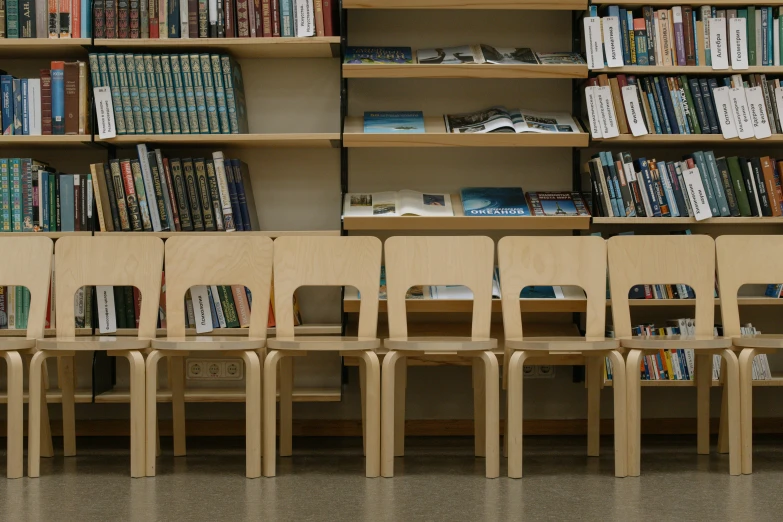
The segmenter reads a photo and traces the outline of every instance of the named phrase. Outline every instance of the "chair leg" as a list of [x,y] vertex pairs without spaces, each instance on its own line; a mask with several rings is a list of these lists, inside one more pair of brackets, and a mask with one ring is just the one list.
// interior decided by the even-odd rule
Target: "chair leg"
[[[397,394],[400,387],[398,367],[405,367],[405,358],[397,351],[388,351],[383,360],[383,370],[381,376],[381,384],[382,388],[381,397],[381,455],[380,459],[381,475],[388,478],[394,476],[394,462],[397,434],[395,424],[399,422],[397,403],[405,400],[403,385],[402,398]],[[401,421],[404,423],[404,416]]]
[[[627,410],[627,398],[626,371],[625,362],[621,354],[617,351],[612,351],[608,353],[612,366],[613,389],[614,399],[614,439],[615,473],[615,477],[626,477],[628,474],[628,433]],[[600,362],[604,359],[598,359]]]
[[377,355],[372,351],[361,352],[361,364],[365,369],[365,389],[364,393],[366,406],[364,426],[365,432],[366,472],[366,477],[372,478],[378,477],[380,473],[380,459],[381,421],[380,416],[381,386],[380,365]]
[[[718,453],[725,454],[729,452],[728,441],[728,387],[724,381],[722,388],[721,407],[719,423],[718,442]],[[726,376],[726,365],[725,361],[722,361],[721,370],[721,375]]]
[[367,443],[366,439],[367,435],[366,424],[366,368],[363,359],[360,358],[359,370],[360,378],[360,387],[361,409],[362,431],[363,454],[366,458],[367,447]]
[[407,357],[401,357],[396,363],[395,376],[396,381],[394,387],[396,395],[394,397],[394,457],[403,457],[405,452],[405,423],[407,379]]
[[276,473],[276,417],[277,387],[277,373],[280,360],[284,357],[281,352],[274,350],[270,350],[265,360],[263,370],[263,415],[264,419],[263,428],[263,475],[267,477],[274,477]]
[[50,354],[45,351],[38,351],[33,356],[30,365],[29,388],[28,441],[28,476],[31,478],[39,477],[40,473],[41,431],[41,414],[42,406],[45,407],[45,397],[43,393],[42,378],[42,366],[45,362],[45,360]]
[[172,423],[173,435],[174,457],[186,456],[186,434],[185,411],[184,389],[185,385],[185,376],[184,357],[169,357],[169,384],[172,394]]
[[695,372],[697,392],[697,453],[703,455],[709,454],[710,448],[710,434],[709,430],[710,414],[710,389],[712,382],[712,354],[703,354],[701,355],[696,355],[696,365]]
[[7,370],[7,478],[11,479],[23,477],[23,461],[24,457],[23,440],[23,391],[24,369],[21,355],[17,352],[11,351],[3,351],[2,355],[6,362]]
[[485,454],[486,478],[499,478],[500,439],[499,434],[499,367],[497,358],[492,352],[484,351],[480,357],[484,363],[484,387],[485,405],[484,409],[485,419]]
[[292,455],[292,403],[293,383],[294,361],[292,357],[285,357],[280,364],[280,397],[279,401],[280,415],[280,457],[288,457]]
[[742,456],[742,460],[741,469],[743,474],[752,474],[752,450],[753,446],[752,437],[753,411],[752,365],[754,357],[756,356],[756,350],[751,348],[744,348],[740,354],[738,362],[739,368],[740,396],[740,420]]
[[476,457],[485,457],[486,441],[484,437],[486,430],[486,413],[484,408],[485,402],[485,374],[481,358],[475,358],[473,361],[473,376],[472,380],[473,386],[474,408],[474,442],[475,450],[474,452]]
[[42,365],[41,394],[41,430],[40,445],[41,457],[50,458],[54,456],[53,445],[51,430],[46,394],[49,388],[49,384],[47,363],[45,361]]
[[159,350],[152,350],[148,355],[146,359],[146,449],[145,469],[146,476],[151,477],[156,476],[156,467],[157,445],[156,440],[158,436],[157,408],[158,364],[163,355]]
[[259,359],[255,351],[246,351],[241,354],[245,364],[246,376],[246,478],[257,478],[261,476],[261,375],[261,368]]
[[129,351],[125,355],[130,364],[130,403],[131,413],[130,417],[131,431],[130,435],[131,449],[131,477],[138,478],[146,476],[145,464],[146,446],[146,435],[145,394],[146,373],[144,357],[139,351]]
[[58,376],[59,384],[62,394],[62,421],[64,453],[65,457],[76,455],[75,424],[74,368],[74,356],[58,357]]
[[630,350],[627,356],[625,378],[626,376],[627,438],[627,476],[640,476],[641,447],[641,391],[640,364],[643,354],[642,350]]
[[603,369],[600,363],[601,359],[593,357],[587,359],[586,364],[586,374],[588,402],[587,425],[587,455],[590,457],[598,457],[600,454],[600,404],[601,382],[603,375]]
[[721,354],[726,364],[723,376],[724,384],[728,389],[728,435],[730,475],[741,475],[741,463],[742,459],[741,442],[741,437],[739,366],[737,356],[733,350],[729,349],[724,349]]
[[527,353],[523,351],[515,351],[509,359],[507,373],[507,395],[506,440],[508,447],[508,478],[521,478],[523,466],[522,460],[523,446],[523,368]]

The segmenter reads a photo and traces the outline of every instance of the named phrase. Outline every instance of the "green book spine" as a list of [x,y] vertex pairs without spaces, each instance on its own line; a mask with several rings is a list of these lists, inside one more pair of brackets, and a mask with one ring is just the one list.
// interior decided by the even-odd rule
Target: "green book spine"
[[19,22],[18,1],[12,0],[6,1],[6,38],[19,38]]
[[220,125],[220,132],[224,134],[231,134],[226,102],[226,94],[221,65],[220,56],[216,55],[210,56],[213,81],[215,90],[215,94],[218,117]]
[[[143,59],[150,105],[154,134],[163,134],[163,128],[160,105],[160,97],[158,93],[158,87],[156,84],[156,78],[152,55],[145,55]],[[160,88],[162,89],[162,83]]]
[[223,221],[222,208],[214,163],[212,160],[207,160],[206,164],[207,176],[213,212],[215,220],[215,225],[218,231],[222,231],[225,230]]
[[136,323],[134,302],[133,287],[123,287],[123,291],[125,308],[126,328],[136,328]]
[[21,286],[14,286],[15,294],[15,303],[16,325],[16,329],[26,329],[26,323],[24,303],[24,293],[25,287]]
[[92,301],[93,287],[89,286],[84,287],[84,318],[85,328],[90,328],[93,326],[92,319]]
[[712,183],[713,191],[717,206],[721,217],[728,217],[731,215],[726,194],[724,192],[723,184],[714,154],[711,150],[703,152],[695,152],[696,157],[702,156],[705,163]]
[[48,190],[49,192],[49,205],[48,209],[49,215],[49,231],[55,232],[59,230],[57,222],[57,184],[58,176],[53,174],[49,176]]
[[[188,106],[185,94],[185,89],[181,72],[180,62],[178,54],[164,57],[164,75],[165,73],[165,65],[166,61],[170,61],[170,67],[174,90],[176,97],[176,104],[179,117],[180,132],[183,134],[191,134],[188,116]],[[173,117],[172,120],[172,129],[175,133],[173,126]],[[197,126],[195,131],[197,134]]]
[[115,118],[115,128],[118,135],[123,135],[127,133],[124,116],[124,108],[119,80],[115,55],[100,54],[98,59],[102,77],[105,74],[106,83],[110,88]]
[[218,286],[218,290],[221,304],[224,314],[227,328],[239,328],[240,326],[230,286]]
[[32,169],[32,160],[29,158],[22,158],[21,163],[22,215],[22,232],[31,232],[34,230],[33,223],[33,195],[32,178],[33,174]]
[[152,116],[151,102],[148,89],[146,71],[143,54],[133,56],[135,64],[136,77],[138,86],[144,132],[146,134],[153,134],[154,130]]
[[206,98],[202,75],[199,55],[190,55],[191,76],[193,81],[193,85],[200,133],[205,134],[209,134],[210,130],[207,112]]
[[192,222],[194,230],[199,231],[204,230],[204,228],[200,206],[197,184],[192,159],[186,158],[181,161],[183,161],[183,169],[186,186],[191,212]]
[[221,133],[218,117],[216,97],[213,78],[210,56],[205,54],[199,56],[201,67],[202,78],[206,103],[207,118],[210,132],[216,134]]
[[205,162],[204,158],[197,158],[193,160],[195,169],[196,180],[203,217],[204,228],[208,231],[216,231],[213,212],[213,208],[207,175]]
[[[190,61],[187,55],[183,55],[179,57],[180,59],[180,71],[181,71],[187,109],[188,122],[191,133],[196,134],[200,133],[198,110],[198,106],[196,101],[194,83],[190,65]],[[172,60],[175,58],[172,55]]]
[[744,217],[751,217],[751,213],[748,195],[744,184],[744,180],[739,162],[739,158],[735,156],[726,158],[728,168],[733,190],[736,197],[740,215]]
[[180,160],[175,158],[171,160],[171,173],[174,185],[176,202],[180,219],[180,226],[183,231],[193,231],[193,226],[188,201],[189,201],[186,183],[184,177],[182,165]]
[[146,196],[140,162],[137,158],[130,161],[136,195],[142,222],[142,227],[144,231],[152,231],[153,229],[151,222],[150,213]]
[[98,55],[94,53],[90,53],[88,57],[89,61],[90,71],[91,75],[92,87],[100,87],[105,86],[102,84],[99,65],[98,59]]
[[[138,85],[135,70],[135,63],[133,54],[126,54],[125,56],[126,70],[129,88],[134,126],[136,134],[141,134],[145,132],[145,128],[143,120],[140,97]],[[119,55],[117,60],[120,60]]]
[[[123,115],[127,134],[136,134],[136,129],[133,114],[129,84],[124,55],[116,55],[116,68],[118,76],[123,110]],[[111,73],[111,62],[115,59],[115,55],[108,55]]]
[[170,230],[168,222],[168,213],[165,204],[163,186],[161,183],[161,174],[159,171],[155,152],[151,151],[148,154],[148,160],[150,167],[150,171],[153,183],[155,204],[160,218],[162,229],[164,232]]
[[123,329],[127,328],[125,316],[126,316],[125,305],[124,292],[123,287],[114,286],[113,289],[115,305],[116,325],[118,329]]
[[747,40],[748,62],[749,67],[757,65],[756,46],[756,35],[755,12],[755,6],[747,6],[747,17],[746,21],[747,29]]
[[237,103],[233,83],[233,79],[231,73],[231,59],[227,56],[222,56],[220,57],[223,76],[227,110],[230,129],[230,133],[239,133],[239,125],[237,111]]
[[680,78],[681,84],[688,106],[688,113],[689,123],[694,133],[698,134],[702,133],[696,112],[696,106],[694,103],[687,76],[683,75]]
[[722,186],[727,202],[729,208],[729,212],[732,217],[738,217],[741,215],[735,193],[734,193],[732,180],[727,163],[726,158],[720,157],[715,159]]
[[172,134],[174,128],[172,119],[175,120],[177,132],[179,134],[179,124],[176,106],[176,97],[172,83],[170,67],[170,62],[166,59],[164,69],[164,60],[158,54],[152,57],[158,91],[159,103],[164,134]]
[[0,232],[11,232],[12,217],[11,214],[11,184],[9,162],[5,157],[0,160]]
[[12,232],[21,232],[23,220],[22,195],[22,176],[20,159],[14,158],[9,160],[10,168],[11,204],[11,228]]

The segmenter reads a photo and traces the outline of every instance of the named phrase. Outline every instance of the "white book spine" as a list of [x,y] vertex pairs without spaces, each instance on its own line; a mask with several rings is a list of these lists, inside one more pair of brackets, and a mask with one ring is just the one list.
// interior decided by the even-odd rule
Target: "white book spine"
[[780,63],[780,25],[779,20],[775,20],[773,31],[773,39],[774,43],[773,47],[774,57],[774,65],[779,67]]
[[190,38],[189,33],[189,24],[188,1],[186,0],[180,0],[179,6],[180,10],[180,38],[187,39],[185,38]]
[[655,41],[655,52],[656,64],[663,65],[662,60],[664,59],[661,34],[662,36],[662,29],[659,17],[655,16],[653,21],[654,31],[656,36]]
[[[44,222],[44,206],[41,204],[42,200],[42,196],[39,195],[40,200],[39,199],[38,212],[38,218],[40,226],[42,227]],[[43,177],[48,174],[43,170],[38,170],[38,180],[39,194],[40,194],[43,189],[44,184],[43,183]]]
[[224,225],[226,232],[235,231],[235,223],[233,217],[233,212],[230,197],[222,152],[216,150],[213,155],[215,170],[222,209],[224,221]]
[[[87,190],[86,199],[87,208],[86,210],[88,219],[92,219],[93,196],[94,198],[93,191],[93,181],[91,175],[87,177],[87,181],[86,190]],[[41,187],[40,183],[38,187]]]
[[141,168],[144,187],[146,195],[147,203],[154,232],[158,232],[162,231],[161,223],[156,201],[155,190],[148,158],[146,144],[138,144],[137,149]]
[[41,86],[40,79],[32,79],[28,79],[29,130],[29,135],[42,135],[41,112]]
[[152,0],[155,1],[159,1],[159,38],[164,39],[168,39],[168,25],[167,21],[168,5],[168,0]]
[[307,37],[314,36],[315,33],[314,28],[314,8],[312,0],[294,0],[294,5],[296,25],[296,37]]

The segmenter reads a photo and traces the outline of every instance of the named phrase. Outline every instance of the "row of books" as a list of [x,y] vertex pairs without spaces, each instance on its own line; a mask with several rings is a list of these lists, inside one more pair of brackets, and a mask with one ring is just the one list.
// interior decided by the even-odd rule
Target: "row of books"
[[213,152],[211,158],[166,158],[160,149],[150,150],[143,144],[137,145],[138,159],[113,159],[107,164],[92,164],[90,168],[96,182],[94,187],[99,226],[101,231],[240,231],[259,230],[258,220],[248,166],[240,160],[225,158],[220,151]]
[[[461,189],[461,196],[463,215],[468,216],[590,216],[587,203],[579,192],[530,192],[526,194],[521,187],[479,187]],[[401,216],[421,216],[446,217],[455,215],[450,194],[440,193],[425,193],[409,190],[372,193],[347,193],[344,198],[344,217]]]
[[596,215],[604,217],[693,217],[698,220],[714,217],[750,217],[755,216],[778,217],[783,215],[783,195],[780,178],[783,162],[770,157],[716,157],[712,151],[697,151],[685,156],[682,161],[662,161],[644,158],[633,159],[629,152],[616,153],[613,157],[610,152],[599,152],[588,163],[596,204]]
[[39,78],[16,78],[0,70],[0,107],[2,118],[2,135],[84,135],[90,133],[90,120],[89,89],[86,63],[78,61],[73,62],[51,61],[51,69],[41,69]]
[[[416,64],[445,64],[449,65],[470,64],[490,64],[513,65],[546,64],[585,64],[584,58],[578,53],[572,52],[534,52],[529,48],[511,48],[497,47],[483,44],[416,50]],[[344,62],[348,64],[413,64],[413,53],[411,47],[347,47]]]
[[92,32],[91,4],[90,0],[7,0],[0,3],[0,38],[91,38]]
[[339,34],[339,18],[336,0],[220,0],[216,1],[180,0],[145,0],[129,3],[125,0],[94,0],[95,38],[201,38],[334,36]]
[[235,60],[225,55],[194,54],[188,55],[148,55],[92,53],[88,56],[93,87],[110,87],[116,134],[235,134],[248,132],[247,113],[241,67]]

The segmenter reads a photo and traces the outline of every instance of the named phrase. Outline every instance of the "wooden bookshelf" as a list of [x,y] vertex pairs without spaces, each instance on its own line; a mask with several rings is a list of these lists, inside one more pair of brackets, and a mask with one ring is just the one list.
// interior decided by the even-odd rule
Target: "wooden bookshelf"
[[270,58],[336,58],[340,56],[340,36],[333,37],[281,38],[221,38],[169,39],[95,39],[93,45],[111,50],[150,52],[156,51],[171,52],[186,52],[190,50],[214,53],[227,53],[237,58],[259,59]]
[[0,137],[0,149],[11,149],[5,154],[15,154],[17,149],[46,147],[44,148],[63,148],[84,145],[89,145],[92,141],[92,134],[85,135],[36,135],[32,136],[28,135],[4,135]]
[[[673,5],[692,5],[697,6],[706,5],[700,0],[686,0],[681,2],[673,3],[667,0],[623,0],[620,4],[624,6],[642,6],[665,7],[670,7]],[[757,5],[757,3],[749,0],[715,0],[708,5],[721,6],[732,6]]]
[[[95,232],[94,236],[111,236],[122,235],[147,236],[158,237],[164,239],[177,236],[223,236],[229,233],[224,231],[210,231],[176,232],[167,231],[165,232]],[[274,238],[284,236],[340,236],[340,230],[315,230],[311,231],[299,230],[294,231],[252,231],[230,232],[230,233],[249,237],[260,236],[264,236]]]
[[585,230],[589,229],[590,216],[465,216],[460,196],[452,193],[451,197],[454,216],[442,217],[420,216],[398,216],[386,217],[382,216],[352,217],[347,216],[343,218],[343,229],[348,230],[508,230]]
[[539,64],[533,65],[473,64],[343,64],[343,78],[374,78],[383,79],[406,78],[428,78],[513,79],[525,78],[536,79],[561,78],[565,79],[586,78],[588,74],[587,65],[549,65]]
[[[213,388],[209,387],[184,389],[185,403],[214,403],[245,402],[245,386],[238,386],[234,388]],[[340,387],[330,388],[312,388],[294,388],[292,400],[296,402],[339,402],[342,397]],[[129,403],[130,399],[129,388],[115,388],[95,396],[95,403]],[[171,390],[163,389],[157,392],[157,402],[171,402]]]
[[614,138],[592,138],[592,142],[601,146],[622,145],[638,145],[642,146],[653,145],[676,145],[686,147],[701,144],[708,144],[712,146],[738,146],[780,146],[783,142],[783,134],[774,134],[764,139],[757,139],[753,138],[745,139],[734,138],[730,139],[723,138],[722,134],[652,134],[636,137],[630,134],[623,134]]
[[346,117],[343,141],[344,147],[373,147],[377,148],[396,147],[558,147],[566,148],[586,147],[588,143],[588,134],[583,132],[573,133],[524,133],[520,134],[510,133],[462,134],[447,133],[443,117],[425,117],[425,133],[415,134],[394,134],[364,133],[364,117]]
[[[736,70],[731,68],[719,70],[714,69],[710,66],[640,66],[628,65],[630,66],[616,67],[612,68],[606,67],[603,69],[590,71],[591,73],[600,74],[627,74],[648,75],[652,74],[691,75],[720,75],[743,74],[783,74],[783,66],[749,66],[748,69],[740,70]],[[739,5],[737,2],[730,5]],[[651,5],[648,2],[643,5]]]
[[164,146],[209,147],[242,148],[254,149],[259,148],[340,148],[340,133],[270,133],[268,134],[186,134],[124,135],[109,139],[102,140],[96,136],[95,143],[104,143],[119,146],[134,146],[139,143],[156,144]]
[[81,57],[86,58],[88,51],[85,46],[89,46],[93,41],[89,38],[73,39],[25,38],[12,39],[3,37],[0,41],[0,58],[7,59],[21,59],[38,58],[46,60]]
[[652,226],[685,225],[697,226],[710,225],[783,225],[783,218],[777,217],[716,217],[700,221],[696,221],[693,217],[642,217],[618,218],[614,217],[594,217],[591,222],[595,225],[632,225],[636,226],[647,225]]
[[344,0],[342,6],[346,9],[462,9],[497,10],[585,10],[587,6],[587,0],[556,0],[548,2],[540,0]]

